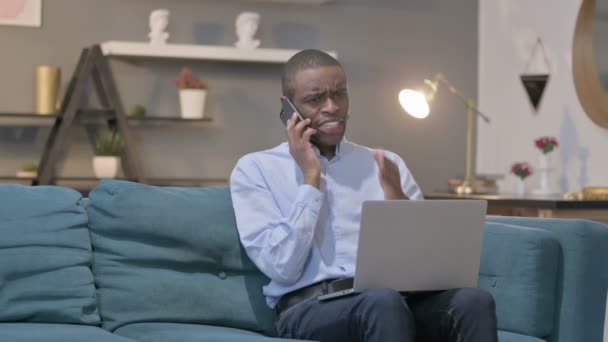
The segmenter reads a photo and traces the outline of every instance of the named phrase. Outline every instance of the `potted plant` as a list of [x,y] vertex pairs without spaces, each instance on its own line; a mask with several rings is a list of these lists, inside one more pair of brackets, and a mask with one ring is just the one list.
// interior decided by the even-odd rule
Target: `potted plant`
[[17,177],[22,178],[37,178],[38,166],[35,162],[29,161],[28,162],[24,162],[21,166],[21,170],[17,172]]
[[116,132],[108,130],[103,130],[97,137],[95,144],[95,155],[93,159],[93,167],[96,178],[115,178],[118,172],[120,161],[120,157],[123,147],[123,141],[121,136]]
[[208,87],[206,83],[192,73],[191,69],[187,67],[183,67],[177,78],[172,82],[179,90],[180,105],[182,118],[190,119],[203,118],[206,96]]
[[132,107],[131,108],[129,112],[129,116],[134,117],[145,117],[146,115],[146,109],[143,105],[139,104],[137,104]]

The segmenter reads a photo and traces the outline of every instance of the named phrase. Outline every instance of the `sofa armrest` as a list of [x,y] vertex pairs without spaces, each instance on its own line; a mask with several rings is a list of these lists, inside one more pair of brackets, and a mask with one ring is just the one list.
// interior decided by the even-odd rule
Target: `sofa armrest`
[[503,223],[536,228],[545,230],[554,234],[561,246],[561,260],[558,271],[557,288],[557,315],[555,315],[555,328],[550,337],[551,342],[589,341],[602,341],[603,320],[605,313],[605,300],[608,287],[608,226],[597,222],[584,220],[489,216],[487,222]]
[[559,255],[559,245],[552,233],[539,229],[529,228],[490,222],[485,224],[483,245],[478,285],[493,294],[495,300],[499,329],[540,338],[549,335],[553,329],[553,320],[555,309],[556,283]]

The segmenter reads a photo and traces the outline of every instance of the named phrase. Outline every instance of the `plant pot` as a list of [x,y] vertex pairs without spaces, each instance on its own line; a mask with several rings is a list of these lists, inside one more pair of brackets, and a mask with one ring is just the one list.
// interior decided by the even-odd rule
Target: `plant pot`
[[187,119],[199,119],[204,117],[204,110],[207,91],[203,89],[180,89],[179,92],[180,103],[181,113],[181,117]]
[[16,176],[18,178],[36,178],[37,176],[37,172],[35,171],[17,171]]
[[120,163],[120,158],[116,156],[95,156],[93,159],[93,167],[95,176],[100,179],[107,178],[115,178],[118,172],[119,167]]

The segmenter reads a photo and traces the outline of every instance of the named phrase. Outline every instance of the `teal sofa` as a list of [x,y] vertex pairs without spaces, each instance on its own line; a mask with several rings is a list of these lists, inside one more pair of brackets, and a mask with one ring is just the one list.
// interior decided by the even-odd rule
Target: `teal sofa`
[[[105,180],[85,198],[72,189],[52,186],[29,187],[17,185],[0,185],[0,341],[21,342],[41,341],[132,342],[205,342],[244,341],[258,342],[290,341],[274,337],[274,314],[266,305],[260,289],[268,280],[247,257],[239,242],[228,188],[163,188],[122,181]],[[526,219],[489,217],[485,229],[479,285],[492,293],[496,300],[501,342],[564,341],[601,341],[606,290],[608,283],[608,228],[598,223],[583,221]]]

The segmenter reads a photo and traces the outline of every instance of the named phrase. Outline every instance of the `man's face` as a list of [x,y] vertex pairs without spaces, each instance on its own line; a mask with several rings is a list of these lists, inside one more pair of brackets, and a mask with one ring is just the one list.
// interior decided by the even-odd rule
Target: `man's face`
[[345,72],[338,66],[325,66],[316,68],[306,69],[296,73],[293,83],[294,92],[293,101],[303,118],[311,119],[310,127],[314,128],[318,131],[310,140],[320,148],[335,146],[339,144],[345,132],[349,108],[349,100]]

